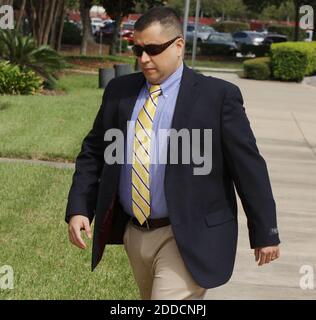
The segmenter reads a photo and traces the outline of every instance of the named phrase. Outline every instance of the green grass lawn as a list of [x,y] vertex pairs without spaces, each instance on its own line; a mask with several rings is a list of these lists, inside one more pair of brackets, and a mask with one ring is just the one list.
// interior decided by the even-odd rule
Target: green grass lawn
[[[98,77],[94,75],[68,75],[61,78],[58,86],[66,90],[65,94],[59,95],[12,96],[0,96],[0,157],[11,157],[47,160],[64,161],[74,161],[81,147],[82,140],[91,128],[96,115],[102,100],[103,89],[98,89]],[[204,61],[202,65],[222,67],[223,62],[216,62]],[[225,62],[228,67],[237,67],[236,63],[229,65]],[[197,66],[201,63],[197,61]]]
[[129,63],[133,65],[134,65],[135,61],[135,57],[131,55],[132,56],[126,56],[120,55],[122,56],[116,55],[118,56],[108,55],[97,56],[75,55],[64,55],[64,58],[69,61],[74,60],[72,59],[91,60],[98,60],[104,62],[110,62],[125,63]]
[[89,75],[68,75],[60,79],[59,86],[65,89],[66,93],[62,95],[52,96],[45,95],[25,96],[0,96],[0,157],[14,157],[40,159],[46,160],[49,159],[60,160],[64,159],[73,161],[80,149],[83,137],[87,134],[91,127],[102,100],[103,89],[97,89],[98,85],[98,80],[97,76]]
[[[135,63],[135,58],[133,55],[129,56],[113,56],[109,55],[101,56],[82,56],[78,55],[76,56],[65,56],[66,60],[71,62],[71,60],[75,59],[79,59],[85,61],[92,61],[97,60],[101,62],[105,62],[126,63],[130,63],[133,67]],[[196,60],[196,66],[202,67],[221,68],[242,68],[242,61],[237,61],[233,60],[233,57],[231,61],[229,58],[224,58],[227,60],[218,61],[220,60]],[[191,58],[186,58],[185,63],[191,67]],[[196,58],[199,59],[199,57]]]
[[128,259],[123,247],[119,245],[107,245],[103,259],[94,272],[90,272],[91,258],[91,242],[86,239],[89,246],[85,251],[74,247],[68,240],[67,225],[64,221],[64,216],[67,197],[73,170],[52,168],[42,165],[34,165],[10,163],[0,163],[0,177],[1,181],[0,196],[0,266],[9,265],[13,267],[14,273],[14,290],[0,290],[0,299],[140,299],[137,287],[131,272]]

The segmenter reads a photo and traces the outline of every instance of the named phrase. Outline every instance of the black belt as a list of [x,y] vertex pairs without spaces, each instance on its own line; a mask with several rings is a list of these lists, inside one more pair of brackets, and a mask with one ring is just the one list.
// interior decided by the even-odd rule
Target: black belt
[[161,218],[155,219],[147,219],[143,224],[143,225],[140,224],[136,217],[131,217],[131,222],[135,225],[142,228],[147,229],[145,228],[150,229],[157,228],[165,226],[170,225],[170,221],[168,217]]

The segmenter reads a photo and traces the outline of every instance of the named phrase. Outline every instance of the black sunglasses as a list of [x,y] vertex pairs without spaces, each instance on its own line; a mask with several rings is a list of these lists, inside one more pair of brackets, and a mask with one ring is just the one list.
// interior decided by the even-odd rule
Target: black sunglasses
[[133,46],[132,49],[136,57],[141,57],[144,51],[149,55],[152,56],[157,55],[161,53],[165,50],[175,41],[180,38],[182,37],[180,36],[178,36],[165,43],[161,44],[149,44],[144,46],[136,45]]

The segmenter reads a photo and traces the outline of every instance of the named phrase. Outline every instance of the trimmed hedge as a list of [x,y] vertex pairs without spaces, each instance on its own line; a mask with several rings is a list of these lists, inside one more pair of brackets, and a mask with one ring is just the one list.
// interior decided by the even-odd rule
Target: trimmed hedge
[[215,30],[219,32],[232,33],[239,31],[245,30],[249,30],[250,29],[250,25],[248,23],[231,21],[226,21],[222,22],[219,22],[211,26],[215,29]]
[[284,43],[280,43],[272,44],[271,49],[271,64],[274,78],[282,80],[293,81],[301,81],[305,75],[313,75],[316,71],[316,42],[286,42]]
[[43,80],[39,77],[31,70],[21,70],[19,66],[11,64],[7,61],[2,61],[4,62],[0,62],[0,94],[11,94],[15,95],[20,94],[33,94],[42,89]]
[[244,77],[257,80],[266,80],[270,79],[271,75],[270,62],[270,58],[268,57],[259,57],[261,58],[256,58],[249,60],[244,61],[243,65],[244,69]]

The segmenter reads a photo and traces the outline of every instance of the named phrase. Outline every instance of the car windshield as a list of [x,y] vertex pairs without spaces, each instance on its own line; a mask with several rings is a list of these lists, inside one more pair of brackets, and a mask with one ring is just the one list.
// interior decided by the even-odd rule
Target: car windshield
[[214,29],[211,27],[203,25],[203,26],[200,27],[201,31],[204,32],[210,32],[208,33],[213,32]]
[[229,41],[233,41],[233,39],[231,35],[232,34],[221,34],[220,37],[222,37],[224,40]]
[[209,40],[213,41],[216,42],[214,41],[221,42],[233,42],[233,39],[231,35],[229,34],[214,34],[209,36]]

